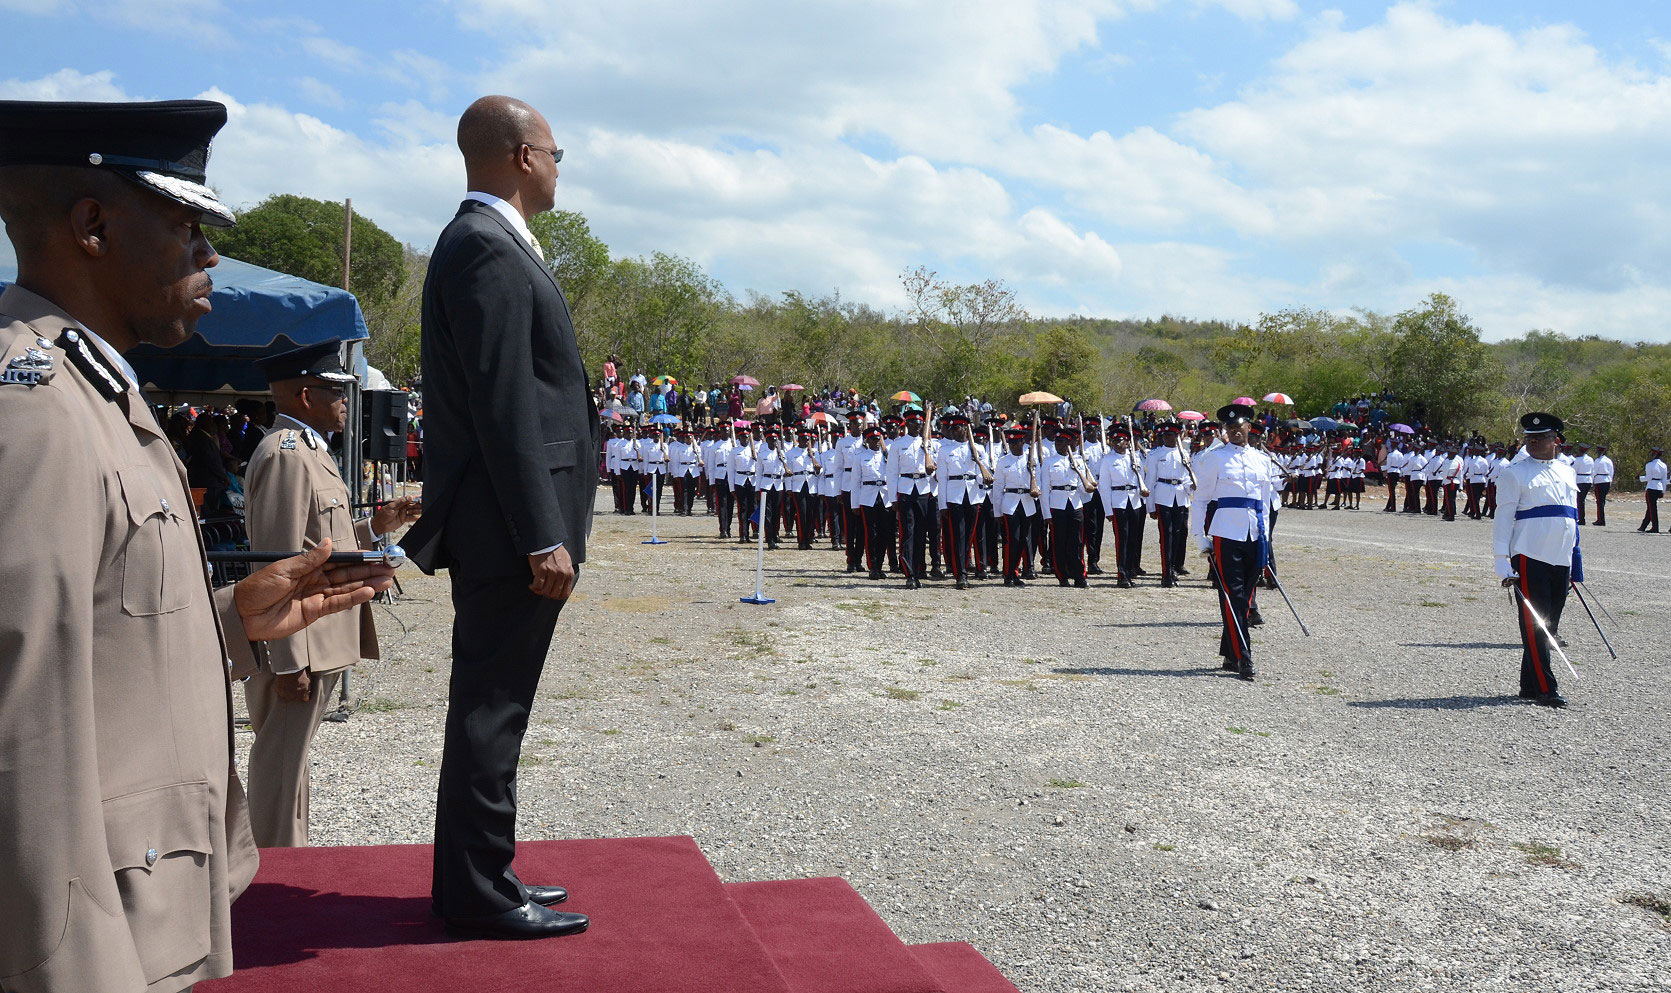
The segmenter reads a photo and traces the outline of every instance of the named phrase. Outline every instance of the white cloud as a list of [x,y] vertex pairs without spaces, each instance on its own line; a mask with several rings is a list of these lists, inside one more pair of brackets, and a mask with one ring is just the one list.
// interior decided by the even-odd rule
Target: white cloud
[[115,73],[108,70],[85,74],[75,69],[64,68],[41,78],[30,80],[10,79],[0,80],[0,99],[56,101],[121,101],[133,99],[114,83]]
[[341,93],[334,87],[311,76],[303,76],[295,81],[296,90],[303,98],[315,104],[334,109],[341,109],[347,104]]

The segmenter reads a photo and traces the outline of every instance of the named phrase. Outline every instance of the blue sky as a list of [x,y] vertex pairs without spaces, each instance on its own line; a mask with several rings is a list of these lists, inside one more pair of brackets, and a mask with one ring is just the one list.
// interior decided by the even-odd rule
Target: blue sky
[[957,281],[1004,279],[1033,313],[1250,319],[1289,306],[1397,311],[1446,291],[1495,339],[1542,327],[1635,340],[1671,340],[1671,183],[1663,173],[1671,138],[1671,22],[1658,4],[1260,0],[854,0],[814,2],[618,0],[610,5],[521,0],[261,4],[229,0],[0,0],[0,97],[146,100],[209,94],[233,109],[211,164],[211,181],[236,205],[284,191],[354,203],[401,240],[426,248],[462,193],[462,168],[450,137],[459,110],[482,92],[513,92],[543,110],[566,149],[559,205],[583,211],[617,255],[668,251],[694,258],[735,292],[834,291],[888,308],[903,304],[897,275],[921,263]]

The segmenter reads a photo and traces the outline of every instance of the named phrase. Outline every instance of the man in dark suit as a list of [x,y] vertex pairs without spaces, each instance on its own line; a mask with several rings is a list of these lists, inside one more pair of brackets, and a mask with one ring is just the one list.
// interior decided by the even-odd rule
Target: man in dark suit
[[423,294],[422,335],[426,457],[425,513],[405,539],[412,560],[427,572],[449,568],[454,608],[453,665],[438,794],[433,889],[434,906],[455,934],[477,937],[544,937],[584,931],[587,917],[550,910],[568,896],[560,887],[526,885],[514,874],[515,775],[532,702],[560,611],[573,589],[589,531],[597,476],[597,417],[567,304],[525,221],[553,206],[560,155],[544,117],[520,100],[491,95],[477,100],[463,113],[457,133],[471,191],[434,246]]

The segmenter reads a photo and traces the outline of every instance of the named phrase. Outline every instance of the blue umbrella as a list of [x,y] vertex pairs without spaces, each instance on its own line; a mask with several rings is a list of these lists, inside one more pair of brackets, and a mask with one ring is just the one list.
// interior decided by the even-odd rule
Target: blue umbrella
[[673,415],[664,413],[655,415],[650,419],[650,423],[655,425],[678,424],[680,421],[680,417]]
[[1342,422],[1326,416],[1321,416],[1310,419],[1310,423],[1312,427],[1318,430],[1328,431],[1337,430],[1344,426]]

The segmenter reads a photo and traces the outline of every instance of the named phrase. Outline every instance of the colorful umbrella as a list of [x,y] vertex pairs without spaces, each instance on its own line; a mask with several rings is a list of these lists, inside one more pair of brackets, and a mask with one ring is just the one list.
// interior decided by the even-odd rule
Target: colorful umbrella
[[1133,409],[1137,411],[1171,411],[1173,408],[1169,403],[1161,399],[1155,398],[1151,398],[1140,402]]
[[1018,402],[1023,405],[1031,405],[1054,404],[1063,402],[1061,398],[1053,394],[1042,391],[1037,391],[1021,395]]
[[756,387],[760,385],[758,380],[746,375],[739,375],[734,377],[730,380],[731,384],[735,385],[751,387]]
[[891,396],[890,400],[897,402],[921,402],[921,397],[913,392],[909,391],[901,391]]
[[792,384],[786,384],[780,387],[780,391],[786,392],[791,391],[805,391],[807,387],[797,384],[790,383]]
[[605,410],[600,412],[600,419],[612,420],[616,422],[622,422],[623,418],[617,410]]
[[1407,425],[1402,423],[1395,423],[1389,426],[1389,430],[1404,434],[1415,434],[1414,429]]
[[810,416],[809,422],[813,424],[827,424],[834,425],[839,423],[837,418],[826,412],[816,412]]
[[1274,392],[1263,397],[1263,402],[1272,403],[1282,405],[1293,405],[1293,401],[1286,393]]
[[1206,419],[1206,415],[1202,413],[1191,410],[1185,410],[1176,415],[1179,420],[1190,421],[1202,421]]
[[675,415],[663,413],[655,415],[650,419],[650,423],[655,425],[678,424],[681,418]]
[[1242,396],[1244,397],[1239,397],[1232,401],[1233,404],[1237,405],[1254,406],[1256,402],[1250,397]]
[[659,386],[664,385],[677,385],[678,381],[675,378],[668,375],[662,375],[651,380],[651,384]]
[[732,427],[748,427],[752,426],[753,421],[741,418],[736,418],[731,421]]
[[746,383],[737,384],[739,390],[746,392],[751,391],[754,387]]

